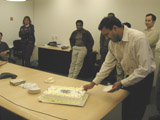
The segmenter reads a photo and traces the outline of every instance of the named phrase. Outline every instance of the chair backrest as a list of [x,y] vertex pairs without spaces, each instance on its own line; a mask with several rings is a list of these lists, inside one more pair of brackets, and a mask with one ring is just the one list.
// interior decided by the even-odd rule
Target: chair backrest
[[14,49],[17,50],[21,51],[22,49],[22,45],[21,40],[14,40],[13,43]]
[[22,54],[23,56],[22,49],[22,44],[21,40],[14,40],[13,43],[13,56],[20,58],[24,58],[23,57]]

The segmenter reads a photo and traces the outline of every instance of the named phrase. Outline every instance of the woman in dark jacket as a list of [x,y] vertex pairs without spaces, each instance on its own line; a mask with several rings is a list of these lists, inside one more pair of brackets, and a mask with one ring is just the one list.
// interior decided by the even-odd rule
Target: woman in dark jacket
[[34,27],[31,23],[31,20],[29,16],[25,16],[23,20],[23,26],[21,26],[19,33],[19,37],[21,37],[22,47],[22,51],[23,57],[22,64],[25,66],[30,67],[30,59],[32,55],[33,50],[35,41],[34,31]]

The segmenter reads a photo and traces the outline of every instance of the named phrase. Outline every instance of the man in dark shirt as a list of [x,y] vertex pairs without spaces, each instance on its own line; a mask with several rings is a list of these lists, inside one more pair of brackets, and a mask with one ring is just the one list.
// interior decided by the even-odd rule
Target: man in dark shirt
[[93,44],[94,46],[94,41],[92,36],[90,32],[89,31],[84,29],[83,26],[83,21],[81,20],[77,20],[76,22],[76,26],[77,30],[73,31],[70,38],[70,43],[72,50],[72,58],[69,71],[68,77],[73,78],[77,78],[78,74],[79,74],[81,69],[83,65],[84,60],[86,55],[91,53],[92,52]]
[[0,31],[0,60],[6,61],[7,59],[8,61],[9,55],[9,49],[8,45],[4,42],[1,41],[3,36],[3,35]]

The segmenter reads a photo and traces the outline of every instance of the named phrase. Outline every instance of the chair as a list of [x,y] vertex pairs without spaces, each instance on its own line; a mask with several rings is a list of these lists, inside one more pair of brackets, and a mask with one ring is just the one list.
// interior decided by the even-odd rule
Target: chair
[[17,58],[22,59],[22,65],[24,65],[24,61],[22,49],[22,44],[21,40],[17,39],[19,40],[14,40],[13,43],[13,56],[15,57],[19,57]]
[[17,57],[21,59],[22,59],[22,45],[21,40],[14,40],[13,43],[13,56]]

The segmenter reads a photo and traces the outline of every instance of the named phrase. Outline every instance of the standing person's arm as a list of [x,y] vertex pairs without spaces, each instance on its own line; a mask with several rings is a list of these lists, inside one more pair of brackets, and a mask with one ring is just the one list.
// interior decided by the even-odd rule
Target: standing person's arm
[[156,46],[156,42],[157,43],[159,39],[159,35],[158,31],[154,31],[153,33],[152,31],[152,35],[151,33],[149,37],[148,35],[148,40],[151,47],[151,48]]
[[31,24],[31,28],[29,32],[31,33],[29,34],[34,36],[34,31],[35,33],[34,27],[35,26]]
[[34,32],[35,32],[34,27],[35,26],[31,24],[30,27],[29,31],[28,29],[29,33],[29,38],[35,41],[35,37]]
[[26,35],[27,37],[25,38],[28,38],[28,43],[33,44],[35,43],[35,39],[34,30],[34,25],[30,24],[29,29],[28,27],[26,31]]
[[25,32],[23,26],[21,26],[19,32],[19,37],[23,38],[22,37],[24,36]]
[[71,49],[74,45],[75,40],[74,42],[75,32],[72,32],[72,33],[69,40],[70,40],[70,43]]
[[[34,28],[32,24],[30,27],[27,27],[21,26],[19,33],[19,37],[21,37],[23,39],[29,39],[32,35],[32,39],[33,38],[32,34],[34,34]],[[32,33],[32,31],[33,31],[33,32]]]
[[87,45],[88,53],[91,53],[92,51],[93,46],[94,44],[94,40],[90,32],[88,30],[87,32]]

